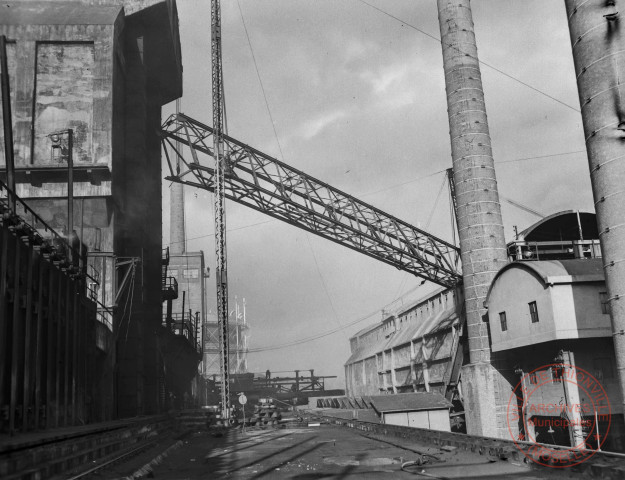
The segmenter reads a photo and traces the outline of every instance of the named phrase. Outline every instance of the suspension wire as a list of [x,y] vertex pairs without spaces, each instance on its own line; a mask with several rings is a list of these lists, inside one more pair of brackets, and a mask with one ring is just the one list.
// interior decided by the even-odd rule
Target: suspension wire
[[273,118],[264,86],[262,79],[260,75],[258,66],[247,27],[244,18],[241,6],[239,0],[237,0],[237,3],[248,44],[250,50],[254,65],[256,73],[262,92],[266,107],[272,126],[274,134],[282,160],[284,161],[285,159],[279,138],[276,130],[275,123]]
[[438,191],[435,201],[427,222],[424,229],[425,230],[427,231],[433,218],[435,212],[442,192],[446,182],[446,175],[443,175],[443,180]]
[[[379,314],[380,309],[375,310],[375,311],[335,328],[318,334],[284,343],[265,347],[259,347],[247,350],[252,353],[281,349],[310,342],[333,334],[346,329],[371,318]],[[404,293],[402,296],[408,295],[414,292],[420,288],[423,282]],[[393,301],[385,305],[382,310],[385,310],[396,302],[394,299]]]
[[[579,113],[580,110],[529,84],[512,75],[505,72],[500,69],[477,58],[472,57],[481,64],[510,79],[566,107],[574,111]],[[358,0],[358,1],[383,14],[398,21],[403,24],[442,44],[442,40],[436,36],[429,33],[395,16],[390,13],[379,8],[371,4],[364,0]],[[446,46],[448,46],[469,57],[470,55],[462,51],[457,47],[451,44]]]
[[579,150],[577,151],[565,152],[553,154],[542,155],[522,158],[513,159],[509,160],[497,161],[494,163],[499,164],[517,162],[530,160],[547,158],[561,156],[576,154],[582,153],[586,153],[586,150]]
[[458,246],[457,242],[456,231],[457,226],[456,223],[456,214],[454,206],[454,201],[452,192],[452,188],[449,177],[447,175],[448,183],[447,181],[448,188],[448,192],[449,206],[451,222],[452,244]]
[[320,279],[323,286],[324,291],[327,297],[333,313],[335,322],[339,325],[340,329],[343,326],[340,321],[335,308],[324,279],[319,266],[316,255],[309,237],[309,235],[306,231],[305,235],[309,246],[312,253],[318,274]]

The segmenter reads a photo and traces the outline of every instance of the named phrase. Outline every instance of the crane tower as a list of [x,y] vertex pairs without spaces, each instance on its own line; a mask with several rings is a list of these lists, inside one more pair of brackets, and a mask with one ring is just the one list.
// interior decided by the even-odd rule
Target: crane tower
[[229,361],[228,302],[227,267],[225,193],[225,178],[226,162],[223,137],[224,117],[222,60],[221,37],[221,16],[219,0],[211,0],[211,49],[212,71],[212,92],[213,126],[214,130],[213,143],[216,175],[214,193],[216,268],[216,279],[218,326],[220,337],[221,400],[222,410],[222,417],[226,426],[229,422],[230,407],[229,384]]

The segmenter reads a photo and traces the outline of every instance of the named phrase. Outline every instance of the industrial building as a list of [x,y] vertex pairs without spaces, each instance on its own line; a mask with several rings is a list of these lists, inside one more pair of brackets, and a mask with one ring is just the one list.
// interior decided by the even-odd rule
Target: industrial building
[[98,317],[116,333],[103,354],[106,359],[101,372],[111,386],[101,385],[102,393],[110,404],[106,409],[106,418],[159,412],[165,408],[162,387],[163,360],[159,356],[158,336],[153,334],[161,325],[161,295],[162,281],[160,140],[157,135],[161,106],[182,95],[182,72],[175,1],[129,1],[123,6],[116,2],[4,2],[0,16],[0,33],[11,39],[7,45],[13,115],[16,193],[46,224],[60,232],[88,256],[89,282],[98,305]]
[[[190,405],[181,398],[208,404],[210,378],[224,429],[231,424],[231,386],[256,385],[256,394],[298,392],[305,381],[313,394],[325,378],[313,375],[257,378],[247,372],[247,322],[244,302],[229,311],[225,240],[225,199],[233,200],[441,286],[420,300],[383,313],[383,319],[350,338],[351,354],[345,364],[346,394],[309,402],[314,406],[339,408],[336,417],[356,424],[358,413],[390,430],[358,422],[360,430],[409,435],[401,427],[460,432],[474,444],[501,446],[504,439],[562,446],[584,452],[625,451],[625,294],[625,241],[622,232],[622,115],[620,102],[606,92],[619,91],[624,64],[605,60],[622,54],[618,46],[623,39],[615,2],[565,0],[597,214],[563,211],[536,222],[506,245],[470,1],[437,0],[452,156],[449,174],[459,245],[444,241],[226,135],[223,131],[220,2],[212,1],[213,127],[178,112],[162,124],[160,107],[182,96],[182,58],[175,0],[78,0],[71,2],[27,0],[0,4],[0,32],[9,67],[3,67],[3,174],[0,185],[0,389],[0,433],[28,432],[139,417],[158,426],[167,411]],[[210,278],[203,252],[186,251],[183,183],[215,194],[217,318],[208,311],[206,279]],[[163,249],[161,198],[161,152],[170,168],[166,178],[173,182],[170,248]],[[567,382],[580,371],[600,384],[606,395],[594,398],[587,383]],[[93,437],[122,427],[110,423],[92,430]],[[593,405],[589,410],[567,411],[570,405]],[[136,424],[136,435],[152,428]],[[8,449],[27,450],[19,441]]]

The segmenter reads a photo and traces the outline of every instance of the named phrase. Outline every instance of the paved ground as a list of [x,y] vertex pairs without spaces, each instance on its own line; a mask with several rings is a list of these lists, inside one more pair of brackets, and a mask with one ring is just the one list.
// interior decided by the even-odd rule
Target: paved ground
[[[399,446],[397,438],[391,443],[378,441],[359,434],[353,430],[327,425],[317,427],[278,430],[232,431],[220,438],[206,432],[198,432],[186,438],[181,446],[170,451],[166,459],[149,474],[150,478],[173,480],[218,479],[285,479],[312,480],[332,478],[337,479],[375,479],[432,478],[493,479],[506,478],[523,479],[552,478],[553,472],[528,470],[525,466],[513,464],[459,451],[444,452],[430,447],[428,452],[434,454],[441,460],[430,458],[427,465],[413,469],[414,473],[402,471],[401,466],[402,462],[419,459],[420,455],[411,450],[425,452],[429,449],[426,445],[406,444]],[[99,478],[120,478],[119,472],[110,471]]]

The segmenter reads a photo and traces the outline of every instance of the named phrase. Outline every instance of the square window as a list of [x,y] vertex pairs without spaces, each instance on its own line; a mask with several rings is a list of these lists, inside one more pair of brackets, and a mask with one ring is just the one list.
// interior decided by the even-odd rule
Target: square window
[[599,294],[599,298],[601,306],[601,310],[602,314],[609,314],[610,312],[610,305],[609,305],[607,292],[600,292]]
[[539,318],[537,309],[537,305],[535,301],[528,303],[532,323],[537,323],[539,322]]
[[507,323],[506,312],[500,312],[499,315],[500,323],[502,332],[503,331],[507,331]]

